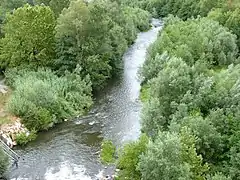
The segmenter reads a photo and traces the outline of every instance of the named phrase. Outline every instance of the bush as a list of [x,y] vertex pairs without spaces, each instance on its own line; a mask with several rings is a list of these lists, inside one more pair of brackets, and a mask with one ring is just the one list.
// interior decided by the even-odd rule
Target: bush
[[144,133],[137,141],[126,144],[120,151],[119,153],[119,157],[117,163],[117,167],[121,169],[120,173],[118,175],[120,179],[126,179],[137,180],[141,179],[141,174],[139,170],[137,167],[139,162],[140,156],[141,155],[144,153],[145,153],[149,139],[148,138]]
[[32,130],[29,134],[29,132],[26,133],[24,132],[16,135],[16,143],[19,145],[25,145],[29,142],[35,140],[37,137],[36,133],[37,133],[36,131]]
[[223,9],[215,9],[208,14],[208,17],[212,19],[217,21],[224,26],[230,29],[232,32],[233,33],[237,35],[237,43],[239,50],[240,48],[240,8],[237,8],[231,11],[227,11]]
[[101,151],[100,158],[101,156],[101,161],[106,164],[113,163],[114,163],[115,159],[114,159],[116,148],[113,144],[112,141],[106,140],[102,143],[101,147]]
[[[64,119],[69,118],[73,116],[82,115],[90,107],[92,103],[91,94],[91,84],[87,76],[84,80],[79,76],[80,71],[76,69],[72,74],[66,73],[65,76],[59,77],[55,75],[52,71],[40,69],[36,72],[23,70],[17,72],[13,70],[6,73],[6,78],[11,82],[12,86],[15,90],[13,94],[8,103],[8,109],[15,115],[22,117],[22,121],[28,129],[32,130],[33,129],[38,131],[41,130],[46,130],[53,126],[55,123],[59,122]],[[12,73],[16,75],[14,77],[12,74]],[[15,77],[15,79],[10,79]]]

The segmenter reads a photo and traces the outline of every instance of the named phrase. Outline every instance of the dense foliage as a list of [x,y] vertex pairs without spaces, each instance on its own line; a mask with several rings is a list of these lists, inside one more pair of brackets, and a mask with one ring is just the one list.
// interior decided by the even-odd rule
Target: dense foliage
[[223,66],[228,65],[232,63],[238,63],[236,58],[238,51],[236,44],[236,37],[218,23],[214,21],[209,20],[205,18],[185,21],[170,17],[166,23],[168,24],[157,40],[150,48],[148,52],[148,57],[145,64],[143,68],[143,75],[146,81],[152,78],[159,72],[159,68],[162,69],[163,63],[158,63],[162,61],[167,61],[166,53],[171,56],[175,56],[180,58],[184,61],[189,65],[193,65],[197,62],[200,63],[205,64],[209,67],[218,66]]
[[114,163],[115,159],[116,148],[113,144],[112,141],[106,140],[104,142],[103,140],[101,147],[101,151],[100,155],[102,163],[103,163],[107,164]]
[[[134,159],[136,153],[138,158],[129,168],[127,162],[123,163],[122,172],[128,172],[121,179],[133,179],[134,175],[139,179],[148,180],[173,179],[213,180],[217,179],[228,180],[236,180],[240,178],[239,165],[239,132],[240,128],[239,121],[239,79],[240,73],[239,56],[239,1],[211,1],[205,0],[193,1],[189,0],[183,1],[174,0],[168,1],[156,1],[152,0],[132,2],[127,0],[123,2],[133,7],[138,6],[149,10],[156,16],[166,16],[171,13],[179,17],[170,16],[165,19],[165,26],[156,41],[148,50],[147,58],[140,72],[143,83],[142,97],[144,101],[144,107],[142,113],[142,131],[146,133],[150,140],[143,145],[147,148],[141,151],[136,147],[132,146],[130,159]],[[209,17],[196,17],[200,15]],[[187,19],[195,16],[195,19]]]
[[91,93],[91,83],[88,75],[86,78],[82,79],[80,75],[81,68],[77,68],[73,73],[67,73],[63,76],[59,77],[49,70],[45,70],[41,69],[37,71],[15,70],[8,71],[5,75],[7,79],[10,84],[15,90],[12,95],[8,103],[8,107],[10,111],[17,116],[22,117],[22,121],[29,130],[46,130],[53,126],[54,124],[59,122],[64,119],[83,114],[92,104]]
[[146,12],[138,8],[134,8],[122,7],[115,2],[108,2],[103,0],[95,1],[88,5],[82,1],[78,0],[79,1],[72,1],[68,9],[64,9],[58,20],[56,28],[57,56],[56,64],[55,68],[62,72],[66,70],[73,71],[77,64],[83,67],[82,76],[89,74],[93,85],[93,89],[98,89],[104,86],[106,80],[110,78],[112,74],[122,67],[121,57],[126,49],[128,43],[132,43],[136,37],[137,29],[144,30],[149,28],[149,14]]
[[[24,145],[29,141],[34,140],[38,131],[47,130],[56,124],[72,117],[82,115],[89,109],[92,104],[92,93],[103,88],[109,79],[116,75],[117,77],[123,66],[122,57],[128,46],[132,44],[136,38],[139,31],[144,31],[150,29],[150,13],[138,7],[131,7],[119,1],[109,0],[83,1],[85,0],[0,0],[0,73],[5,73],[6,81],[13,91],[8,103],[7,102],[8,110],[15,116],[20,117],[22,122],[28,129],[30,133],[28,134],[23,133],[16,136],[17,144]],[[0,169],[5,171],[6,167],[2,167],[2,163],[5,164],[0,151]],[[109,152],[104,154],[108,156]]]
[[233,33],[237,35],[237,42],[239,49],[240,47],[240,7],[232,10],[228,10],[221,8],[223,9],[215,9],[211,11],[208,15],[208,17],[219,22],[221,24],[229,28]]
[[63,9],[68,7],[70,3],[70,0],[33,0],[33,3],[36,5],[42,5],[49,6],[55,14],[57,18],[61,13]]
[[42,66],[47,66],[51,64],[54,57],[54,35],[55,19],[53,13],[49,7],[38,6],[32,7],[29,5],[25,5],[25,6],[14,11],[12,15],[8,15],[6,18],[6,22],[3,29],[5,36],[0,41],[0,67],[4,68],[8,68],[20,66],[25,66],[30,65],[32,68]]

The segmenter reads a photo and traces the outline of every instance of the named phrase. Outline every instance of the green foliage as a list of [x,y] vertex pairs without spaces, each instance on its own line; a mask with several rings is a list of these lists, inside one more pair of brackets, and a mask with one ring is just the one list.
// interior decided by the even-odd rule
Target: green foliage
[[[170,14],[176,15],[177,16],[185,20],[192,17],[197,17],[198,15],[205,16],[209,13],[208,12],[215,8],[219,8],[223,7],[226,8],[230,8],[227,2],[227,0],[213,0],[215,1],[209,0],[147,0],[145,1],[139,1],[143,3],[137,3],[137,1],[134,1],[129,5],[133,4],[137,5],[149,11],[155,15],[156,16],[165,17]],[[233,2],[235,3],[232,3],[232,8],[236,6],[237,2]]]
[[175,56],[183,59],[187,64],[192,65],[199,61],[206,64],[210,67],[217,66],[221,66],[228,65],[232,63],[237,63],[236,57],[238,52],[236,41],[236,36],[232,34],[225,28],[220,25],[217,22],[209,20],[206,17],[201,19],[197,19],[185,21],[172,21],[173,23],[168,23],[164,30],[149,50],[148,57],[144,65],[142,73],[146,81],[157,75],[157,70],[162,65],[161,61],[167,61],[168,58],[166,54],[157,56],[158,53],[161,54],[165,52],[170,56]]
[[218,173],[216,174],[211,177],[207,178],[209,180],[231,180],[231,178],[229,177],[227,177],[220,173]]
[[[216,9],[211,12],[208,17],[216,21],[210,21],[206,18],[189,19],[185,21],[169,16],[165,21],[165,27],[154,44],[149,48],[146,61],[141,70],[143,85],[149,85],[149,93],[148,100],[145,102],[142,114],[142,119],[143,131],[147,133],[153,139],[142,158],[140,162],[140,168],[142,175],[142,179],[182,179],[236,179],[240,176],[239,167],[239,131],[240,127],[239,120],[239,82],[240,70],[236,35],[235,37],[228,29],[218,23],[228,27],[238,36],[238,13],[234,14],[234,18],[230,22],[229,18],[233,12],[238,12],[237,8],[230,11],[225,9]],[[215,2],[201,1],[203,7],[209,5],[209,7],[216,6]],[[205,14],[211,9],[202,9],[201,12]],[[166,131],[159,135],[158,131]],[[175,4],[176,7],[182,4]],[[170,139],[168,143],[166,139]]]
[[[89,77],[82,79],[80,76],[80,69],[76,69],[72,74],[68,73],[61,77],[56,76],[52,71],[41,69],[36,72],[23,70],[19,71],[10,71],[6,73],[6,77],[11,81],[9,82],[14,82],[12,85],[15,90],[13,94],[8,103],[8,107],[11,112],[16,115],[22,117],[22,120],[26,127],[31,130],[34,129],[38,131],[48,129],[58,122],[66,118],[69,118],[73,116],[81,115],[90,107],[92,103],[91,94],[91,84],[89,81]],[[14,81],[10,78],[15,77]],[[11,75],[15,73],[18,74]]]
[[21,133],[16,135],[16,142],[18,145],[22,145],[22,146],[27,144],[29,142],[35,140],[37,136],[36,134],[37,132],[33,130],[34,131],[32,131],[29,133]]
[[137,141],[126,144],[120,151],[119,156],[117,163],[117,167],[121,169],[120,173],[118,175],[120,179],[138,180],[141,179],[141,174],[138,168],[137,167],[140,157],[141,154],[145,153],[149,139],[148,138],[144,133]]
[[60,74],[66,70],[71,72],[76,66],[78,63],[83,69],[82,76],[90,75],[94,90],[98,90],[102,88],[108,79],[120,69],[122,68],[122,56],[127,47],[127,43],[132,43],[136,37],[137,29],[144,30],[148,29],[149,25],[149,19],[150,17],[148,13],[138,8],[122,7],[117,3],[106,0],[92,1],[87,5],[83,0],[71,1],[69,8],[63,10],[61,15],[59,16],[56,28],[57,54],[57,59],[55,63],[55,67],[59,72]]
[[113,163],[115,162],[115,157],[114,159],[116,148],[113,144],[112,141],[106,140],[102,143],[101,147],[101,151],[100,158],[101,156],[101,161],[106,164]]
[[147,84],[146,84],[141,87],[140,98],[142,102],[146,102],[150,97],[149,90],[150,86]]
[[208,17],[219,22],[221,24],[229,28],[233,33],[237,35],[237,42],[239,49],[240,47],[240,8],[237,8],[231,11],[227,11],[223,9],[215,9],[208,14]]
[[32,67],[45,66],[52,64],[52,60],[54,57],[54,35],[55,19],[53,13],[50,8],[42,6],[35,6],[25,5],[25,6],[14,11],[13,14],[8,14],[6,19],[6,23],[3,28],[5,36],[0,42],[0,67],[5,68],[21,66],[31,65]]
[[5,174],[7,170],[9,165],[9,159],[8,158],[4,153],[2,149],[2,147],[0,147],[0,178],[3,178],[4,176],[4,172]]
[[142,122],[143,120],[143,128],[148,134],[157,133],[158,129],[165,128],[168,126],[170,119],[170,115],[176,110],[172,103],[179,103],[184,96],[192,85],[191,78],[191,69],[185,62],[178,58],[172,58],[164,64],[164,69],[160,70],[158,75],[150,84],[150,97],[149,102],[147,102],[143,111]]
[[208,169],[207,165],[203,165],[201,156],[198,156],[195,150],[194,137],[189,134],[188,131],[184,131],[179,135],[175,133],[163,132],[159,132],[158,136],[154,142],[151,141],[148,145],[146,153],[142,155],[140,159],[139,168],[142,174],[142,178],[145,180],[157,180],[160,178],[164,180],[187,179],[199,180],[204,179],[204,174]]
[[55,14],[58,17],[61,13],[63,9],[68,7],[70,3],[70,0],[34,0],[34,4],[37,5],[45,4],[43,5],[48,6],[49,6]]

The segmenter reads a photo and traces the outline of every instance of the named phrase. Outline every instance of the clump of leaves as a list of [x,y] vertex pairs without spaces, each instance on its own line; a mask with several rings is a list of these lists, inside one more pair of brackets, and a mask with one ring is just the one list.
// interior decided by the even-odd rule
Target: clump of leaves
[[113,163],[114,163],[115,159],[114,156],[116,151],[116,147],[113,145],[112,141],[106,140],[104,141],[103,142],[101,148],[102,148],[101,151],[100,157],[102,162],[106,164]]
[[37,137],[36,131],[33,130],[29,133],[27,133],[23,132],[17,135],[16,136],[16,141],[18,145],[25,145],[29,142],[35,140]]

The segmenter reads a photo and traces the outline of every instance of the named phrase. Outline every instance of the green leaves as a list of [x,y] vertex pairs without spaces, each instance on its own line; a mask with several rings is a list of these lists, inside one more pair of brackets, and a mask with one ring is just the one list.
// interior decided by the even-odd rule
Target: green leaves
[[115,159],[114,159],[116,148],[111,141],[106,140],[106,141],[103,142],[101,146],[101,153],[100,155],[102,163],[108,164],[113,163],[114,163]]
[[82,72],[82,76],[89,75],[91,79],[94,90],[99,90],[105,86],[106,80],[117,74],[118,70],[122,68],[122,56],[126,49],[128,44],[132,43],[136,37],[137,29],[144,30],[148,29],[149,25],[149,13],[138,8],[122,7],[115,2],[101,0],[92,2],[87,5],[84,1],[80,0],[70,2],[69,8],[63,10],[61,15],[59,16],[56,28],[57,55],[57,59],[55,62],[56,69],[59,69],[59,73],[63,72],[66,70],[72,72],[78,64],[83,68]]
[[208,170],[208,166],[203,164],[201,156],[198,156],[195,150],[194,137],[186,131],[182,131],[180,135],[175,133],[164,132],[160,132],[154,142],[151,141],[148,145],[146,153],[140,156],[139,168],[141,171],[142,179],[147,180],[157,180],[160,178],[164,180],[186,179],[190,179],[199,180],[204,179],[204,173]]
[[141,179],[141,173],[138,167],[137,166],[139,162],[140,158],[140,154],[141,155],[146,152],[148,141],[149,143],[149,138],[144,134],[143,133],[139,139],[140,140],[134,141],[136,142],[131,142],[128,144],[127,144],[120,150],[119,154],[119,158],[117,162],[117,167],[121,169],[120,173],[118,175],[120,179],[138,180]]
[[[52,127],[56,123],[60,122],[64,119],[84,114],[87,109],[92,105],[91,90],[91,84],[88,76],[84,80],[77,71],[73,72],[72,74],[68,73],[61,77],[56,76],[52,71],[40,69],[36,72],[32,71],[18,71],[18,76],[15,75],[14,78],[13,86],[15,90],[13,94],[8,103],[8,107],[11,112],[15,115],[21,117],[24,124],[29,130],[46,130]],[[6,75],[7,77],[11,77],[11,70]]]
[[20,66],[29,65],[33,67],[44,66],[48,66],[52,64],[52,60],[55,56],[54,47],[54,37],[55,19],[53,13],[50,8],[41,6],[36,6],[32,7],[29,5],[25,5],[25,6],[14,11],[12,15],[7,15],[6,23],[3,28],[5,36],[0,42],[0,53],[1,51],[0,60],[0,66],[3,68],[15,67]]

